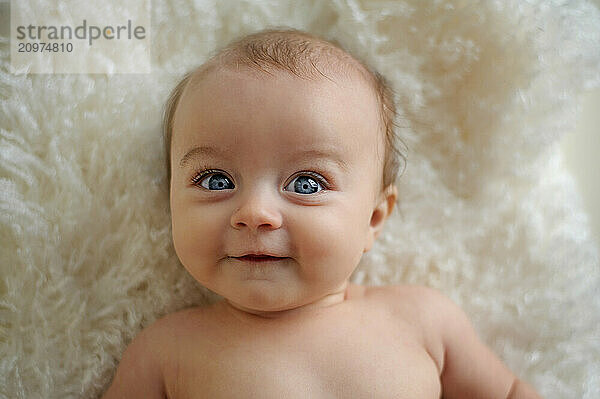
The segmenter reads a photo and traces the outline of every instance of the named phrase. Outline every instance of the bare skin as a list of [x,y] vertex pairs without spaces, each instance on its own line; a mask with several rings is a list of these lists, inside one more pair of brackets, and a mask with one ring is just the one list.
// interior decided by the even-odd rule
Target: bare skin
[[[188,309],[166,316],[142,332],[128,348],[112,386],[105,398],[255,398],[391,398],[440,398],[443,390],[445,398],[540,398],[530,386],[518,380],[479,339],[461,311],[438,292],[424,287],[410,286],[367,287],[349,284],[341,302],[332,305],[272,318],[267,318],[246,313],[221,301],[211,306]],[[472,362],[471,368],[465,366],[464,362]]]
[[[424,287],[398,286],[367,288],[348,283],[364,252],[369,251],[394,207],[398,190],[392,185],[380,191],[384,146],[375,94],[364,81],[346,76],[335,80],[305,81],[281,72],[269,77],[230,69],[218,71],[187,87],[175,114],[172,156],[171,207],[175,250],[184,267],[201,284],[225,298],[212,306],[184,310],[167,316],[142,331],[128,347],[105,398],[404,398],[453,398],[540,398],[528,385],[521,383],[479,339],[462,310],[438,292]],[[276,258],[265,263],[246,258],[246,254],[269,254]]]
[[[417,327],[394,319],[390,308],[379,308],[385,299],[385,291],[369,290],[359,286],[350,286],[347,298],[341,303],[281,319],[266,319],[246,314],[222,302],[212,307],[185,312],[176,317],[182,338],[176,345],[180,366],[171,366],[165,374],[165,391],[169,398],[226,398],[239,397],[286,398],[366,397],[373,398],[439,398],[441,388],[437,364],[425,350]],[[206,335],[199,341],[196,332],[202,325]],[[211,359],[201,363],[196,359]]]

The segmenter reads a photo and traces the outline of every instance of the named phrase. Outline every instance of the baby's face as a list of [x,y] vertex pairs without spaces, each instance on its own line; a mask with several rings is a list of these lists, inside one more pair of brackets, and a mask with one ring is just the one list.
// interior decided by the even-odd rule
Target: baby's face
[[[305,81],[281,72],[271,76],[255,76],[243,71],[220,70],[186,87],[175,115],[171,157],[172,179],[170,188],[173,236],[175,250],[183,265],[198,282],[225,298],[236,308],[263,311],[284,310],[310,303],[345,287],[363,252],[369,250],[374,239],[371,217],[376,204],[382,171],[384,148],[375,96],[366,84],[359,79],[337,78],[335,84],[328,80]],[[237,258],[252,253],[275,255],[284,259],[259,262]]]

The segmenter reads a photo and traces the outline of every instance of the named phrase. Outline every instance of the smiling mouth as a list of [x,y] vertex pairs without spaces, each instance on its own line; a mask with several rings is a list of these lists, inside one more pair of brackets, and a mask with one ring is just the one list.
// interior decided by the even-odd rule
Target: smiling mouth
[[234,257],[234,259],[236,259],[247,262],[270,262],[281,261],[289,258],[285,257],[277,257],[265,255],[246,255],[244,256],[238,257]]

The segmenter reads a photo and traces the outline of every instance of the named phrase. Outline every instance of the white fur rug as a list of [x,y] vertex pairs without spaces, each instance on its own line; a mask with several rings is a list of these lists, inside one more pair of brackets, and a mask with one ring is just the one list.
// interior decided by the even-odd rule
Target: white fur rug
[[463,307],[484,339],[515,373],[532,383],[546,398],[600,398],[600,261],[573,180],[563,167],[557,144],[562,135],[574,129],[578,96],[584,88],[600,85],[600,12],[586,1],[466,1],[374,0],[295,1],[169,1],[152,3],[152,74],[129,75],[14,75],[9,72],[8,38],[0,37],[0,275],[0,398],[96,398],[106,389],[125,347],[140,330],[164,314],[211,299],[187,274],[178,262],[171,243],[169,211],[159,120],[166,95],[184,71],[204,61],[212,50],[238,36],[270,26],[292,26],[335,39],[377,67],[394,83],[403,112],[402,133],[409,148],[407,170],[398,182],[401,204],[374,250],[366,255],[352,279],[361,284],[418,283],[438,288]]

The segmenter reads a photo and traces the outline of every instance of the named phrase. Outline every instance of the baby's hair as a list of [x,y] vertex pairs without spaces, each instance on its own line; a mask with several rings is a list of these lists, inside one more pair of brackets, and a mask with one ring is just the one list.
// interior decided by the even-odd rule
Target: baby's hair
[[302,79],[313,79],[323,78],[330,79],[324,72],[333,71],[348,74],[354,72],[363,77],[375,92],[379,105],[379,111],[385,136],[385,151],[381,190],[396,182],[401,166],[405,164],[406,158],[399,148],[397,143],[402,141],[397,134],[395,121],[397,114],[393,91],[388,81],[375,70],[349,53],[338,44],[299,30],[291,29],[267,29],[241,38],[231,43],[211,57],[207,62],[187,73],[172,91],[166,104],[163,120],[163,133],[166,155],[168,183],[171,179],[171,153],[172,131],[175,112],[184,90],[188,84],[193,84],[201,79],[204,75],[218,67],[237,68],[244,67],[248,70],[255,70],[265,74],[271,74],[278,71],[287,71]]

